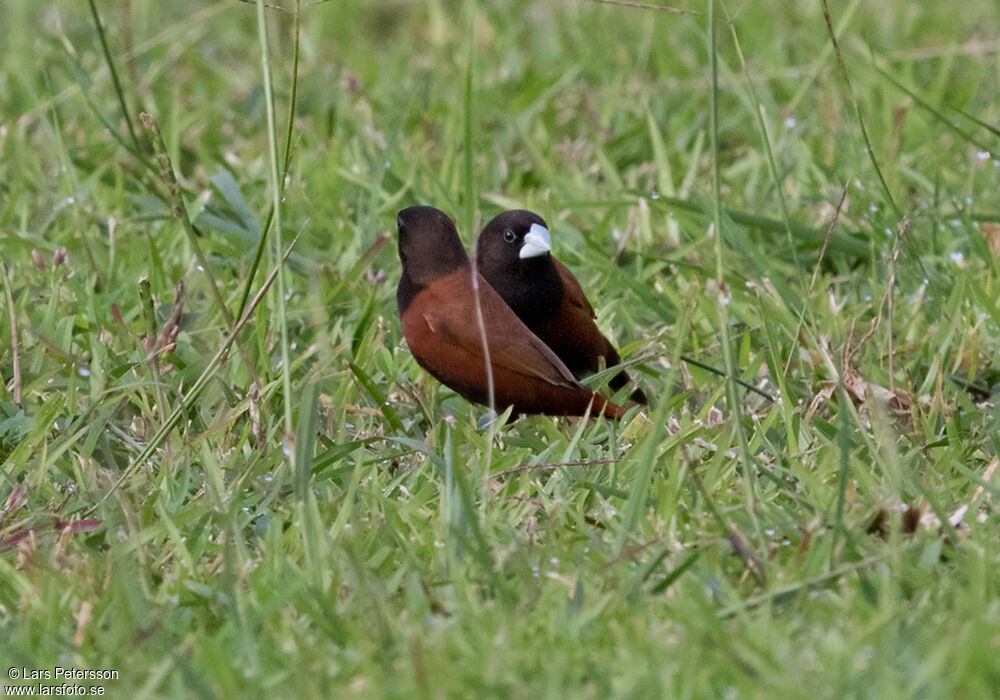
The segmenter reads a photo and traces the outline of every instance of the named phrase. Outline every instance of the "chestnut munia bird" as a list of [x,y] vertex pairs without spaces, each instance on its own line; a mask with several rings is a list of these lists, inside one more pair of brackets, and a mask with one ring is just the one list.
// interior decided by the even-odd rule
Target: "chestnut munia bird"
[[[524,210],[511,210],[499,214],[484,227],[477,242],[477,266],[479,271],[518,316],[563,362],[577,379],[601,370],[603,364],[608,367],[621,363],[619,354],[595,324],[595,313],[577,280],[569,270],[551,255],[550,233],[544,219],[532,212]],[[626,385],[630,379],[625,371],[620,371],[609,380],[610,388],[617,390]],[[629,398],[639,403],[647,403],[642,389],[636,389]]]
[[[476,312],[471,264],[452,221],[442,212],[430,206],[404,208],[397,216],[398,248],[403,271],[397,290],[397,303],[404,337],[417,363],[434,377],[470,401],[485,405],[489,404],[487,362]],[[495,290],[478,275],[478,293],[493,380],[496,410],[512,406],[515,413],[538,413],[554,415],[583,415],[593,403],[592,411],[618,420],[625,411],[579,383],[557,355],[523,324]]]

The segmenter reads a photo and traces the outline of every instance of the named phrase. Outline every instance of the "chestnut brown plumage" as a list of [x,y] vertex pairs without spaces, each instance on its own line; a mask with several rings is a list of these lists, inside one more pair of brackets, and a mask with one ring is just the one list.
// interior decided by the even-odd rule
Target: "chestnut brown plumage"
[[[617,352],[595,323],[595,313],[577,280],[569,270],[551,255],[551,240],[547,224],[538,214],[525,210],[511,210],[499,214],[485,226],[477,241],[477,266],[479,271],[527,326],[552,349],[578,379],[601,370],[602,364],[609,367],[621,362]],[[625,371],[620,371],[609,380],[611,389],[617,390],[625,386],[630,379]],[[639,403],[647,403],[643,390],[636,388],[630,398]]]
[[[430,374],[472,402],[488,405],[488,381],[486,357],[476,316],[472,266],[452,221],[442,211],[421,205],[401,210],[397,216],[398,246],[403,271],[397,291],[397,303],[404,336],[414,358]],[[491,286],[479,275],[478,293],[489,354],[497,411],[512,405],[516,413],[537,413],[553,415],[583,415],[592,405],[592,412],[618,419],[625,411],[579,383],[558,356],[524,325]]]

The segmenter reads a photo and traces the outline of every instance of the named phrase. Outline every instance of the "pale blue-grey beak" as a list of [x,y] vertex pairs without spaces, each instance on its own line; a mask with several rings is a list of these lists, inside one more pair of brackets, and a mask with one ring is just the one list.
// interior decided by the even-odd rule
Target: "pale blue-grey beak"
[[524,238],[524,242],[519,253],[519,258],[524,259],[536,257],[551,252],[551,241],[550,232],[543,226],[533,223]]

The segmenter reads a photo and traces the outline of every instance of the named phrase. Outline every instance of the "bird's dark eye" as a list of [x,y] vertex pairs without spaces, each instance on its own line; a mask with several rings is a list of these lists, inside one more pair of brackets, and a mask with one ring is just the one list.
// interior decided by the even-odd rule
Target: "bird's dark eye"
[[503,234],[505,242],[511,243],[515,241],[517,236],[511,229],[506,229]]

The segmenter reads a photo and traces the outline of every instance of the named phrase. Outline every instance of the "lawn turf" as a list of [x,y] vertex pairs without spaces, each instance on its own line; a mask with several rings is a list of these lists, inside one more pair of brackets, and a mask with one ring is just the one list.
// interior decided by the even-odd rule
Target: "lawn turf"
[[[1000,693],[1000,533],[994,520],[1000,459],[1000,7],[995,3],[833,2],[820,2],[688,3],[689,15],[612,2],[306,2],[262,10],[252,3],[10,1],[0,37],[0,239],[4,267],[0,330],[0,658],[12,669],[116,669],[118,679],[78,681],[115,697],[986,697]],[[395,212],[412,204],[431,204],[453,215],[467,245],[480,225],[504,208],[533,208],[550,222],[555,253],[577,276],[652,403],[619,423],[514,416],[480,429],[484,413],[425,375],[406,350],[396,312]],[[684,354],[731,375],[729,380],[679,359]],[[776,401],[743,390],[732,377],[753,383]]]

